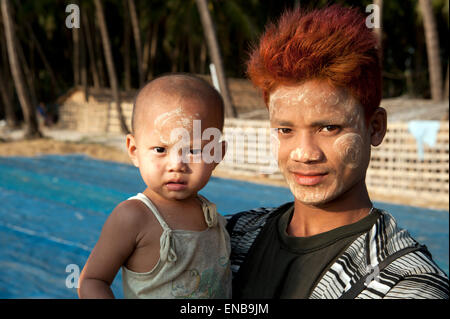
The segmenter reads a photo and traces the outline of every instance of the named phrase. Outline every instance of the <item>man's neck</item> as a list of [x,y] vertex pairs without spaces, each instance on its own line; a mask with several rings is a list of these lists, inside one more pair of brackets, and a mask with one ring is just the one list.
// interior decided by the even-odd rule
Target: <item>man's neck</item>
[[331,202],[320,206],[315,206],[307,205],[296,200],[294,206],[294,213],[290,223],[287,228],[287,232],[290,236],[301,237],[308,237],[329,231],[334,229],[340,227],[354,223],[360,220],[368,215],[372,206],[364,181],[363,180],[361,185],[357,185]]

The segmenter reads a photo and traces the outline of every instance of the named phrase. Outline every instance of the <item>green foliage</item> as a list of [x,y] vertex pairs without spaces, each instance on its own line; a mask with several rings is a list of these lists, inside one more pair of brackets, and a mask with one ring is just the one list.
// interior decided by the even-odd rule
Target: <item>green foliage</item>
[[[37,95],[39,100],[52,101],[73,86],[73,52],[72,30],[65,27],[65,20],[68,14],[64,10],[69,3],[79,3],[85,11],[91,24],[91,34],[95,43],[99,40],[98,30],[94,27],[96,22],[95,9],[92,1],[84,0],[73,1],[53,0],[24,0],[19,2],[14,1],[14,17],[17,27],[17,36],[23,48],[24,54],[34,76]],[[152,30],[158,26],[156,53],[154,61],[150,61],[154,67],[153,75],[173,71],[200,72],[202,63],[201,52],[205,40],[195,0],[135,0],[143,48],[151,39]],[[290,8],[297,4],[302,8],[313,8],[322,7],[329,3],[338,3],[359,8],[364,11],[365,7],[373,1],[366,0],[315,0],[266,1],[250,0],[209,0],[209,6],[216,28],[227,74],[232,77],[245,77],[245,64],[249,48],[263,31],[267,22],[275,20],[286,8]],[[383,15],[384,96],[396,96],[412,91],[406,84],[405,72],[412,75],[414,84],[413,92],[418,95],[426,94],[428,84],[427,79],[427,61],[422,22],[418,9],[418,0],[385,1]],[[124,21],[129,14],[124,5],[127,0],[104,0],[105,13],[115,61],[120,79],[124,75],[123,56],[124,52],[130,52],[132,83],[133,88],[138,86],[138,75],[134,40],[131,35],[129,51],[124,51]],[[432,0],[440,36],[442,61],[448,61],[448,26],[449,0]],[[57,90],[51,85],[50,76],[31,41],[29,33],[25,27],[26,23],[30,24],[43,49],[47,59],[55,73],[63,92]],[[95,53],[99,60],[103,59],[101,48],[96,45]],[[92,84],[92,77],[89,71],[89,83]],[[88,59],[88,65],[95,62]],[[104,84],[108,85],[108,80],[104,79]]]

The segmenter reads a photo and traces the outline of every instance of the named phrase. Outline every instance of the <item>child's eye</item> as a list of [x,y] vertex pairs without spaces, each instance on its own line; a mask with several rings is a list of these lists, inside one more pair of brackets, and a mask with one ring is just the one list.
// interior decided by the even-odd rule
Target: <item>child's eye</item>
[[288,134],[292,132],[292,129],[288,128],[279,128],[277,129],[280,134]]
[[201,154],[202,150],[200,149],[190,149],[190,154],[193,155],[197,155]]
[[166,149],[163,147],[153,147],[153,149],[152,150],[156,153],[161,154],[165,153]]

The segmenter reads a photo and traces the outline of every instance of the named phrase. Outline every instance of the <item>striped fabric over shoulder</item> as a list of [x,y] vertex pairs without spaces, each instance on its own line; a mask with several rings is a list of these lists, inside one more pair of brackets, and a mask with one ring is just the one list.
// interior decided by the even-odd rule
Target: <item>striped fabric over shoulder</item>
[[[350,296],[357,299],[405,299],[409,298],[420,299],[448,299],[449,291],[449,281],[447,276],[434,262],[425,246],[420,246],[407,230],[399,228],[394,218],[388,213],[380,210],[380,216],[370,231],[360,236],[329,266],[310,295],[310,299],[336,299]],[[267,221],[270,217],[286,210],[293,203],[289,203],[276,208],[260,208],[227,216],[228,222],[227,229],[230,233],[232,251],[230,257],[233,276],[237,274],[248,252]]]
[[251,210],[238,213],[231,215],[226,215],[227,221],[227,231],[229,232],[231,240],[231,253],[230,257],[232,274],[234,278],[243,262],[250,248],[268,219],[277,208],[257,208]]
[[[361,284],[361,280],[363,280],[359,294],[355,295],[356,299],[408,298],[439,299],[448,299],[448,279],[446,275],[434,262],[425,247],[421,245],[421,250],[413,250],[419,246],[406,230],[399,228],[395,220],[389,213],[382,211],[380,217],[368,233],[362,235],[354,241],[342,255],[333,263],[314,289],[310,299],[331,299],[340,298],[356,286]],[[412,252],[396,257],[401,251],[408,249]]]

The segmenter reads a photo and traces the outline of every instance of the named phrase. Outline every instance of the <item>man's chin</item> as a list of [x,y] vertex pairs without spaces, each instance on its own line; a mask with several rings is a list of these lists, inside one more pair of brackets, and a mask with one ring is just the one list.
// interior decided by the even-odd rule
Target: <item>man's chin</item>
[[289,188],[294,196],[295,201],[307,206],[311,206],[319,208],[325,207],[333,202],[341,196],[343,192],[336,189],[330,190],[326,189],[322,190],[312,187],[298,187],[297,185]]

